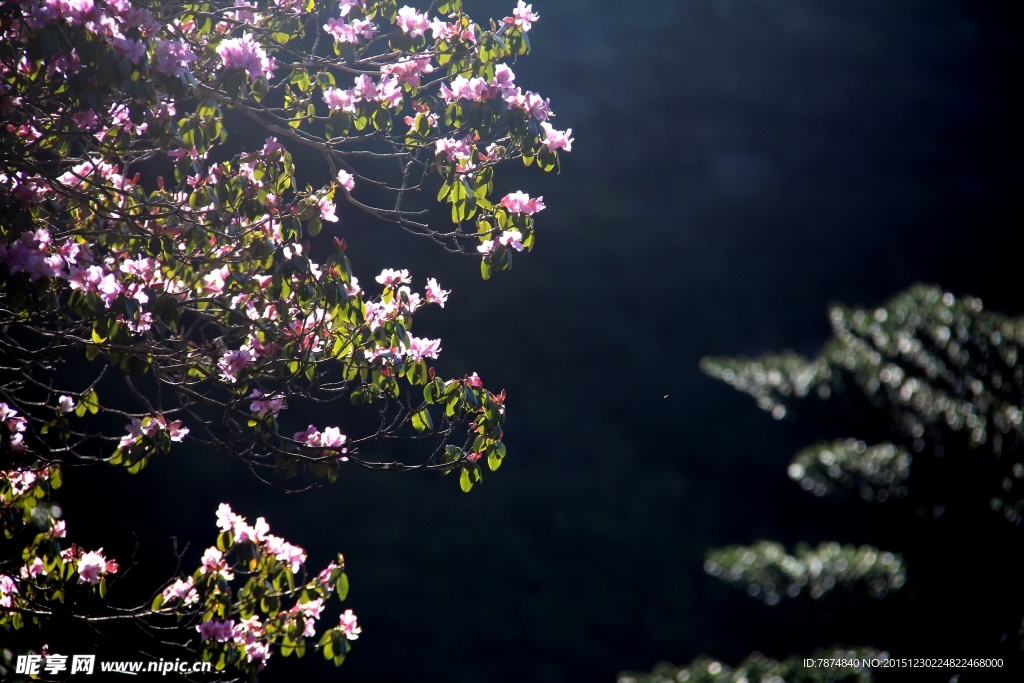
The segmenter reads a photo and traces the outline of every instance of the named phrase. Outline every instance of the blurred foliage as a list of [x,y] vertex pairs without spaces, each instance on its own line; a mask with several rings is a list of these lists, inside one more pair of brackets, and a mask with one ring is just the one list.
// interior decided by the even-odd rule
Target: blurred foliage
[[618,683],[829,683],[837,682],[858,683],[869,683],[874,680],[870,669],[861,665],[864,659],[886,659],[889,654],[867,649],[834,649],[814,653],[814,659],[837,660],[841,663],[856,664],[852,666],[818,667],[805,667],[805,659],[792,657],[780,662],[755,652],[748,657],[734,669],[718,661],[702,656],[685,667],[679,667],[666,663],[658,664],[651,673],[638,673],[626,672],[619,674]]
[[986,503],[1017,525],[1024,507],[1024,465],[1017,449],[1024,435],[1024,414],[1021,409],[1024,367],[1019,358],[1024,341],[1024,320],[986,311],[978,298],[959,298],[934,286],[916,285],[875,310],[834,306],[828,311],[835,337],[813,361],[791,353],[769,354],[757,359],[705,358],[700,365],[705,372],[756,398],[759,406],[781,420],[795,401],[813,395],[825,400],[853,385],[861,389],[874,407],[886,412],[915,453],[930,450],[941,458],[950,442],[964,437],[978,459],[1003,460]]
[[748,594],[773,606],[785,596],[796,597],[804,591],[816,600],[839,586],[851,591],[859,591],[878,599],[883,598],[891,590],[899,589],[906,581],[905,568],[901,556],[866,545],[858,547],[829,542],[812,549],[805,544],[798,544],[794,555],[789,555],[781,544],[768,541],[761,541],[752,546],[735,546],[709,551],[704,567],[707,573],[730,584],[746,585]]
[[800,484],[801,488],[820,497],[836,490],[857,490],[863,499],[883,502],[891,497],[904,497],[907,492],[904,482],[909,475],[912,456],[904,449],[889,443],[867,446],[864,442],[853,439],[846,439],[815,445],[801,450],[788,467],[789,477]]
[[[979,298],[959,298],[934,286],[916,285],[874,310],[833,306],[829,311],[834,337],[816,358],[808,360],[789,351],[757,358],[704,358],[701,370],[756,398],[758,406],[780,420],[793,413],[796,403],[818,401],[833,413],[853,412],[856,429],[872,431],[865,410],[883,418],[874,425],[893,438],[871,446],[856,437],[824,442],[802,449],[789,464],[788,477],[816,495],[857,492],[866,502],[903,499],[919,493],[950,495],[962,488],[973,510],[981,510],[976,491],[987,492],[989,507],[1019,526],[1024,499],[1019,481],[1024,475],[1018,449],[1024,431],[1021,408],[1024,365],[1018,362],[1024,339],[1024,320],[985,311]],[[727,583],[746,587],[748,595],[772,606],[806,592],[817,600],[840,586],[853,596],[866,595],[879,599],[907,584],[907,570],[902,556],[866,545],[858,547],[826,541],[814,549],[799,543],[791,556],[780,543],[760,541],[753,545],[712,549],[706,554],[705,572]],[[659,683],[663,681],[788,681],[845,680],[842,673],[827,673],[796,658],[777,663],[755,653],[734,670],[710,659],[699,659],[683,670],[662,664],[649,675],[621,674],[619,683]],[[936,474],[933,464],[949,452],[948,463],[958,466]],[[872,680],[870,671],[846,670],[849,680]],[[912,452],[935,455],[931,462],[919,457],[911,477]],[[862,400],[850,400],[847,387],[859,387]],[[1000,621],[1003,610],[993,610],[992,621]],[[942,518],[942,506],[935,506],[934,519]],[[975,476],[987,483],[976,487]]]

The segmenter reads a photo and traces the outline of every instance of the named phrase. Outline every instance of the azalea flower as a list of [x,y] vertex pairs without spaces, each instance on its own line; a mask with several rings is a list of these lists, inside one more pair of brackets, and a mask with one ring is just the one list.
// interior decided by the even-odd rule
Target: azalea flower
[[340,617],[339,626],[342,632],[348,640],[356,640],[363,629],[357,625],[357,618],[351,609],[347,609]]
[[532,215],[546,208],[542,197],[531,199],[529,195],[520,191],[509,194],[502,198],[499,204],[514,213],[523,213],[528,215]]
[[564,131],[557,131],[549,122],[545,121],[540,124],[545,133],[545,138],[544,143],[550,153],[560,149],[565,149],[566,152],[571,152],[571,144],[574,140],[571,136],[572,130],[571,128]]
[[77,570],[79,574],[78,584],[89,583],[97,584],[107,573],[116,573],[118,569],[118,565],[115,561],[106,559],[102,554],[102,547],[97,551],[92,551],[84,553],[78,560],[77,565]]
[[404,269],[400,270],[385,269],[374,279],[379,283],[387,287],[394,287],[398,285],[411,282],[408,270]]
[[435,278],[428,278],[425,293],[425,299],[427,303],[436,303],[443,308],[451,290],[443,290]]
[[426,14],[420,14],[413,8],[408,6],[404,6],[398,10],[397,15],[396,23],[402,31],[411,37],[418,37],[423,35],[431,26],[430,21]]
[[338,183],[348,191],[353,191],[355,184],[355,177],[351,174],[343,169],[338,171],[337,179]]

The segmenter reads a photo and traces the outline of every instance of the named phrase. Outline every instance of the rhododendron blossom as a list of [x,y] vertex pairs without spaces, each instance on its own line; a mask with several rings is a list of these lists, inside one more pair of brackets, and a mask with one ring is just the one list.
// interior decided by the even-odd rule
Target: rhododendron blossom
[[338,171],[337,178],[338,183],[348,191],[352,191],[355,186],[355,177],[351,174],[343,169]]
[[356,640],[362,632],[362,628],[358,626],[356,617],[352,610],[348,609],[342,614],[340,620],[340,626],[346,638],[350,640]]
[[373,37],[375,28],[371,21],[356,19],[348,22],[332,18],[327,21],[323,28],[330,35],[339,43],[357,44],[362,40],[368,40]]
[[518,0],[517,7],[513,9],[513,17],[502,20],[506,23],[515,25],[519,27],[525,32],[531,31],[532,26],[532,22],[536,22],[539,18],[538,14],[532,12],[532,5],[527,4],[522,0]]
[[275,60],[268,57],[262,46],[254,40],[251,33],[245,32],[242,37],[223,40],[215,50],[221,58],[225,69],[231,70],[236,69],[246,71],[252,79],[256,79],[265,77],[269,79],[273,77],[273,71],[277,68]]
[[397,285],[409,283],[411,280],[408,270],[404,269],[399,270],[389,269],[385,269],[374,279],[379,283],[387,287],[396,287]]
[[429,303],[436,303],[443,308],[450,292],[449,290],[443,290],[435,278],[428,278],[425,293],[425,300]]
[[77,561],[78,583],[99,583],[104,576],[109,573],[116,573],[118,569],[117,563],[112,560],[107,560],[102,553],[102,547],[97,551],[92,551],[84,553]]
[[571,144],[573,140],[571,136],[572,129],[571,128],[564,131],[560,131],[553,128],[551,124],[545,121],[540,124],[545,133],[545,144],[548,150],[553,152],[559,149],[563,149],[568,152],[571,151]]
[[430,21],[426,14],[420,14],[413,8],[408,6],[404,6],[398,10],[397,15],[396,23],[403,32],[413,37],[422,36],[430,27]]
[[532,215],[546,208],[543,202],[543,197],[539,197],[532,199],[525,193],[518,191],[509,194],[502,198],[500,205],[514,213],[522,213],[528,215]]

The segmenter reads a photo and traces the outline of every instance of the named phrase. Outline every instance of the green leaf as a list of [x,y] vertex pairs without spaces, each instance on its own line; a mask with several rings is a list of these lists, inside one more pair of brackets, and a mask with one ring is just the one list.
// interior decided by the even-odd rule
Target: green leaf
[[427,430],[432,430],[433,426],[432,419],[429,411],[424,408],[411,416],[412,424],[416,431],[421,433]]
[[335,586],[338,597],[340,601],[344,601],[348,595],[349,589],[349,581],[346,573],[342,572],[337,581]]
[[468,492],[472,489],[473,483],[470,474],[469,470],[463,467],[460,472],[460,487],[463,492]]
[[307,231],[310,236],[313,237],[317,236],[321,231],[322,227],[322,221],[319,217],[315,217],[310,219],[307,223]]

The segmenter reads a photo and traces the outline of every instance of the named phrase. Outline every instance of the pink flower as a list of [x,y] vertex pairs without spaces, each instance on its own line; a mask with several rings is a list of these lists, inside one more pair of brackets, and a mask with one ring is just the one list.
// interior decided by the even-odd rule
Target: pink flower
[[495,76],[491,83],[500,89],[503,95],[514,94],[515,90],[514,79],[515,81],[515,75],[511,68],[504,64],[498,64],[495,68]]
[[319,619],[324,606],[323,599],[321,598],[317,598],[308,602],[296,604],[296,608],[306,617],[312,619]]
[[236,383],[240,372],[257,359],[255,353],[249,349],[240,349],[236,351],[229,351],[218,361],[218,366],[221,370],[221,377],[225,382]]
[[327,447],[340,448],[347,440],[347,436],[341,433],[339,427],[327,427],[322,433],[320,439],[322,446]]
[[196,603],[199,599],[199,595],[193,586],[193,580],[190,575],[186,580],[177,579],[174,583],[163,590],[162,595],[165,603],[181,600],[183,605],[188,605]]
[[292,573],[296,574],[300,571],[302,563],[306,560],[306,554],[302,548],[291,544],[281,540],[280,543],[275,549],[277,551],[274,558],[288,565]]
[[446,40],[457,35],[460,27],[456,24],[451,24],[444,22],[439,18],[435,18],[430,23],[430,28],[433,34],[434,40]]
[[344,90],[337,88],[328,88],[323,91],[322,99],[331,111],[342,111],[354,114],[356,110],[355,106],[358,101],[352,90]]
[[527,5],[523,0],[519,0],[517,6],[513,11],[513,17],[508,17],[503,20],[504,23],[519,26],[524,32],[528,32],[532,26],[532,22],[539,20],[539,15],[532,12],[532,5]]
[[330,582],[333,571],[339,567],[335,562],[331,562],[327,567],[318,574],[317,580],[323,588],[329,592],[333,591],[333,587]]
[[550,123],[545,121],[540,124],[545,133],[545,138],[544,143],[549,151],[553,152],[559,149],[565,149],[566,152],[571,152],[571,144],[574,140],[571,137],[572,128],[563,131],[559,131],[553,128]]
[[398,108],[404,102],[403,93],[398,77],[391,76],[381,80],[378,89],[378,94],[376,100],[383,103],[386,103],[389,108]]
[[337,179],[338,183],[348,191],[353,191],[355,184],[355,177],[351,174],[343,169],[338,171]]
[[319,447],[321,444],[321,432],[315,427],[317,426],[311,424],[303,431],[294,433],[293,438],[294,440],[305,444],[311,447]]
[[281,410],[287,408],[286,400],[284,397],[275,395],[265,397],[260,390],[257,389],[248,397],[254,399],[250,406],[250,410],[256,413],[258,418],[263,418],[271,414],[275,419]]
[[471,386],[479,388],[483,387],[483,383],[475,371],[474,373],[466,378],[465,382]]
[[379,283],[387,287],[395,287],[401,284],[406,284],[412,282],[408,270],[404,269],[400,270],[387,269],[383,269],[380,274],[374,279]]
[[73,398],[67,395],[63,395],[59,397],[58,403],[59,407],[62,413],[67,413],[72,412],[75,408],[75,403]]
[[66,522],[63,520],[54,520],[48,535],[51,538],[64,538],[66,535]]
[[472,151],[473,147],[471,138],[468,136],[459,140],[451,139],[441,139],[436,141],[435,146],[435,155],[445,155],[448,164],[454,162],[460,159],[468,159],[472,157]]
[[190,50],[188,46],[181,40],[174,41],[161,39],[157,41],[155,53],[156,60],[153,68],[160,73],[170,76],[181,77],[188,69],[188,65],[198,59],[197,55]]
[[73,119],[77,128],[84,131],[93,130],[99,126],[99,120],[97,114],[92,108],[87,111],[75,113]]
[[427,303],[436,303],[443,308],[449,294],[451,290],[443,290],[435,278],[428,278],[425,293],[425,299]]
[[335,212],[336,209],[335,204],[325,197],[318,201],[318,206],[320,213],[321,220],[331,222],[339,222]]
[[21,572],[22,578],[35,578],[39,576],[45,576],[47,573],[42,559],[38,557],[34,557],[32,562],[22,568]]
[[284,146],[278,141],[276,137],[269,137],[265,139],[265,144],[262,152],[265,156],[269,156],[275,153],[275,152],[284,150]]
[[400,82],[407,83],[413,87],[419,87],[421,75],[432,73],[434,69],[430,62],[430,55],[416,55],[414,56],[401,59],[396,63],[383,66],[381,69],[382,74],[394,76],[398,78]]
[[539,197],[532,199],[525,193],[518,191],[509,194],[502,198],[500,204],[511,212],[531,215],[546,208],[543,202],[543,197]]
[[202,282],[202,294],[217,296],[223,294],[227,279],[230,274],[230,269],[226,265],[218,269],[213,270],[203,277]]
[[219,642],[226,642],[232,639],[234,628],[234,621],[230,620],[224,621],[211,619],[198,625],[196,629],[200,634],[202,640],[215,640]]
[[115,52],[126,56],[132,64],[137,64],[146,53],[146,44],[138,40],[134,40],[118,37],[113,39],[113,45]]
[[356,640],[363,629],[357,625],[357,617],[350,608],[341,615],[339,623],[339,628],[348,640]]
[[264,77],[270,79],[273,75],[273,71],[277,68],[275,60],[268,57],[262,46],[254,41],[251,33],[245,32],[241,38],[226,39],[216,48],[216,52],[221,58],[225,69],[231,70],[236,69],[245,70],[253,80]]
[[117,563],[111,560],[109,562],[102,554],[102,547],[97,551],[92,551],[84,553],[78,560],[77,565],[77,570],[79,574],[78,584],[89,583],[97,584],[107,573],[115,573],[118,569]]
[[0,606],[9,609],[13,607],[13,597],[18,594],[17,584],[13,578],[7,575],[0,575]]
[[501,236],[497,239],[498,243],[507,248],[512,248],[518,251],[522,251],[524,247],[521,242],[522,236],[521,232],[514,228],[503,232]]
[[234,578],[233,574],[227,567],[226,560],[223,559],[223,554],[215,547],[211,547],[206,549],[202,557],[200,571],[204,574],[217,574],[226,580],[230,581]]
[[340,43],[358,44],[361,39],[372,39],[375,28],[371,21],[363,19],[356,19],[347,23],[337,19],[331,18],[322,28]]
[[431,26],[430,22],[426,14],[420,14],[413,8],[408,6],[404,6],[398,10],[396,22],[400,29],[405,33],[412,37],[418,37],[423,35]]
[[441,339],[434,339],[418,338],[410,335],[410,346],[407,352],[407,358],[415,363],[426,358],[432,358],[436,359],[440,350]]

